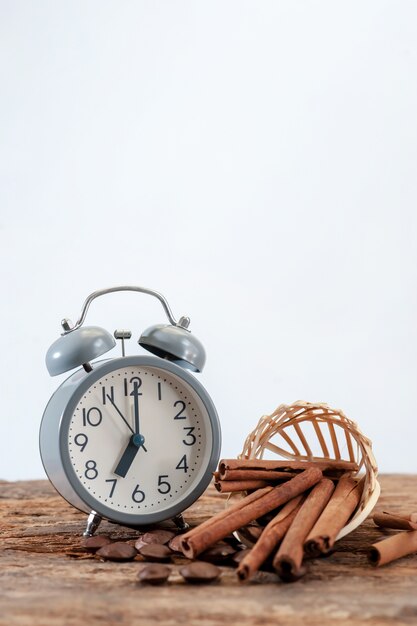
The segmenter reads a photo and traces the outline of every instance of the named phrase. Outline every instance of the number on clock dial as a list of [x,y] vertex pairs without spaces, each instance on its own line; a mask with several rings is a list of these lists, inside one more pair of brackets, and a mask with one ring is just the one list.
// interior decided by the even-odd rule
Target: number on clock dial
[[88,436],[83,433],[78,433],[74,438],[74,443],[78,446],[80,447],[81,452],[83,452],[88,442]]
[[83,426],[87,426],[87,425],[95,427],[99,426],[101,424],[103,416],[102,412],[99,408],[95,407],[88,408],[90,409],[83,408],[82,414],[83,416]]
[[108,387],[107,387],[103,385],[102,388],[102,404],[105,405],[110,401],[110,402],[114,402],[114,386],[112,385]]

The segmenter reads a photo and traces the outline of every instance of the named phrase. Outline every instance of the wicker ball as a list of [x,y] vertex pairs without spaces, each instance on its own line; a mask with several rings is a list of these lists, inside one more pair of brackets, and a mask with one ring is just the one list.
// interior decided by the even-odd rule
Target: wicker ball
[[248,435],[239,458],[246,459],[263,459],[265,454],[270,458],[279,457],[292,460],[313,462],[317,460],[336,461],[345,460],[357,465],[358,469],[352,472],[352,476],[365,476],[362,497],[354,514],[345,527],[341,530],[336,539],[343,537],[359,526],[371,512],[377,502],[380,492],[380,486],[377,480],[378,469],[372,450],[372,443],[359,429],[356,423],[349,419],[342,411],[333,409],[326,404],[298,401],[290,405],[281,404],[271,415],[262,416],[255,429]]

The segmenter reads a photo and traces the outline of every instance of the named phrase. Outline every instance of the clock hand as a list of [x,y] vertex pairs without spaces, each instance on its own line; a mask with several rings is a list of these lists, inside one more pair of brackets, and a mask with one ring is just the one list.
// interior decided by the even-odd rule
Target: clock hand
[[135,434],[134,430],[132,428],[119,409],[114,402],[112,398],[108,393],[106,396],[116,410],[117,412],[123,420],[133,435]]
[[134,412],[135,426],[135,430],[136,434],[140,434],[139,415],[139,395],[143,395],[137,390],[139,390],[139,386],[137,381],[135,379],[133,390],[130,394],[130,395],[134,397]]
[[132,434],[127,445],[114,471],[115,474],[121,477],[125,477],[140,447],[143,447],[146,453],[148,451],[144,445],[144,438],[139,431],[139,395],[142,395],[138,392],[139,386],[135,380],[133,392],[130,394],[134,396],[134,408],[135,432],[132,428],[115,403],[110,393],[105,395],[127,426]]
[[113,473],[121,477],[125,477],[132,464],[135,457],[140,447],[147,451],[144,445],[144,438],[142,435],[135,433],[130,437],[129,442],[120,459]]
[[134,431],[109,394],[107,394],[107,397],[120,416],[128,427],[132,434],[130,438],[127,446],[124,451],[114,472],[117,475],[121,477],[125,477],[140,447],[143,447],[146,453],[147,451],[144,445],[144,437],[139,432],[139,418],[138,387],[136,382],[132,394],[134,397],[135,424],[136,432]]

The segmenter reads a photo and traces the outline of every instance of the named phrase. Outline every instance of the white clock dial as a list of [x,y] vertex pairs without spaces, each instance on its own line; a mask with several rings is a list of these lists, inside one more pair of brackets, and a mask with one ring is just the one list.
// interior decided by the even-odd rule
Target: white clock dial
[[110,509],[127,514],[144,514],[163,511],[184,499],[202,479],[207,469],[211,451],[212,431],[209,417],[206,408],[198,395],[188,383],[175,374],[152,366],[131,365],[126,367],[114,370],[95,381],[78,402],[70,420],[68,435],[68,448],[71,464],[80,483],[93,499]]

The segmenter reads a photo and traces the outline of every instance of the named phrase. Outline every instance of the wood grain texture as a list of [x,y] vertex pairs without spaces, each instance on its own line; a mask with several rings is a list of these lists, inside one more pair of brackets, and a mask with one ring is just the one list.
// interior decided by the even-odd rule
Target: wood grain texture
[[[202,626],[217,626],[224,623],[244,626],[267,625],[356,626],[409,625],[417,623],[417,555],[409,556],[377,570],[367,564],[366,547],[393,532],[379,530],[371,520],[336,544],[336,551],[328,557],[309,560],[307,576],[295,584],[280,583],[274,574],[260,573],[254,582],[244,585],[238,584],[233,568],[222,568],[222,580],[215,585],[191,586],[184,583],[177,572],[177,565],[173,566],[172,582],[162,587],[145,587],[135,582],[140,562],[118,563],[105,562],[78,552],[86,516],[76,511],[57,495],[47,481],[0,483],[0,626],[73,626],[81,624],[122,625],[134,624],[174,626],[179,623]],[[376,511],[408,512],[417,510],[417,476],[405,475],[381,475],[382,494]],[[201,522],[224,506],[225,497],[211,488],[188,511],[186,517],[193,524]],[[138,532],[103,522],[99,532],[110,533],[114,539],[134,539]]]

